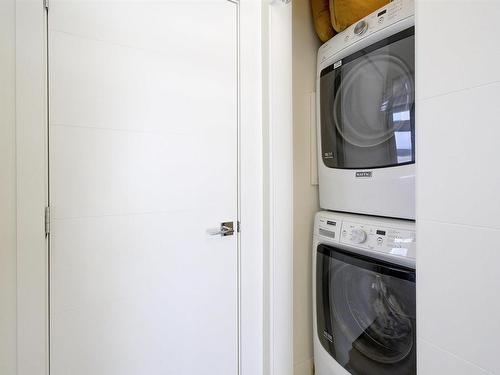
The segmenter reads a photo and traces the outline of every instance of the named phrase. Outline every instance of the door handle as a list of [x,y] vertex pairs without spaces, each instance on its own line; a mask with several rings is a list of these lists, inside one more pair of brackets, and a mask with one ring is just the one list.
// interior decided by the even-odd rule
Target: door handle
[[219,235],[223,237],[226,236],[230,236],[234,234],[234,229],[233,222],[225,222],[221,223],[219,228],[214,228],[206,230],[208,234],[214,236]]

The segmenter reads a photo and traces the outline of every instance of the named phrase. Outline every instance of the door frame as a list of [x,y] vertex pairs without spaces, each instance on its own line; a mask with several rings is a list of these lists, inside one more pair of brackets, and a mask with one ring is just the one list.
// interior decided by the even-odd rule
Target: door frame
[[294,373],[293,366],[293,152],[292,69],[292,7],[291,0],[267,0],[267,5],[263,7],[262,19],[263,39],[263,81],[265,86],[263,90],[264,134],[265,147],[264,152],[264,180],[266,205],[265,210],[265,257],[264,264],[265,270],[264,309],[265,328],[264,375],[288,375]]
[[[287,375],[292,373],[292,187],[291,56],[291,5],[289,0],[227,0],[238,4],[239,10],[240,164],[240,218],[242,225],[240,236],[239,365],[241,375]],[[17,375],[48,375],[48,245],[45,235],[44,211],[48,201],[47,98],[47,21],[45,6],[46,0],[16,0],[16,136],[17,208]]]
[[[18,234],[17,275],[18,299],[17,303],[18,319],[17,357],[18,375],[49,375],[48,289],[48,242],[45,235],[44,212],[48,199],[47,92],[47,16],[43,0],[16,0],[16,57],[17,173],[18,196],[17,201],[18,216],[17,225]],[[240,219],[242,227],[240,235],[239,293],[239,358],[240,374],[256,374],[262,368],[263,324],[262,313],[263,305],[263,207],[253,202],[263,202],[262,163],[262,142],[261,57],[256,51],[261,50],[260,29],[261,4],[251,1],[232,2],[238,7],[239,66],[240,168]]]

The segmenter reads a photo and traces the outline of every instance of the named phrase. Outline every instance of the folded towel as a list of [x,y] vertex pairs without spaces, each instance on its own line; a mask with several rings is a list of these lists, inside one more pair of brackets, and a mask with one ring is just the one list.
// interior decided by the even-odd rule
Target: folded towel
[[325,42],[332,38],[335,33],[330,19],[329,0],[311,0],[311,6],[315,29],[317,34],[321,41]]
[[336,32],[340,32],[364,17],[382,7],[390,2],[390,0],[329,0],[329,6],[332,25]]

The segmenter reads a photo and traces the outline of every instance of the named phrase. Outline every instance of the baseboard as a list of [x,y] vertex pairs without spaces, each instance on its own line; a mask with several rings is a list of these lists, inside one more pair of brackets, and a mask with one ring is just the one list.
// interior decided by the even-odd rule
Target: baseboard
[[294,364],[294,375],[313,375],[313,359],[311,358]]

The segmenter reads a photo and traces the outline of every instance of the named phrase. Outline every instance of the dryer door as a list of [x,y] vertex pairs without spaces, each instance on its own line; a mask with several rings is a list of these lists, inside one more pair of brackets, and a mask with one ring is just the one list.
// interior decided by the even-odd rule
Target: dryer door
[[320,81],[320,98],[321,152],[324,165],[330,168],[345,169],[368,169],[403,165],[413,163],[415,158],[414,59],[415,61],[414,28],[410,28],[359,51],[336,62],[322,71]]
[[319,339],[324,349],[328,351],[336,361],[352,374],[361,375],[416,375],[416,332],[415,271],[351,253],[325,245],[319,245],[317,250],[316,279],[317,326]]

